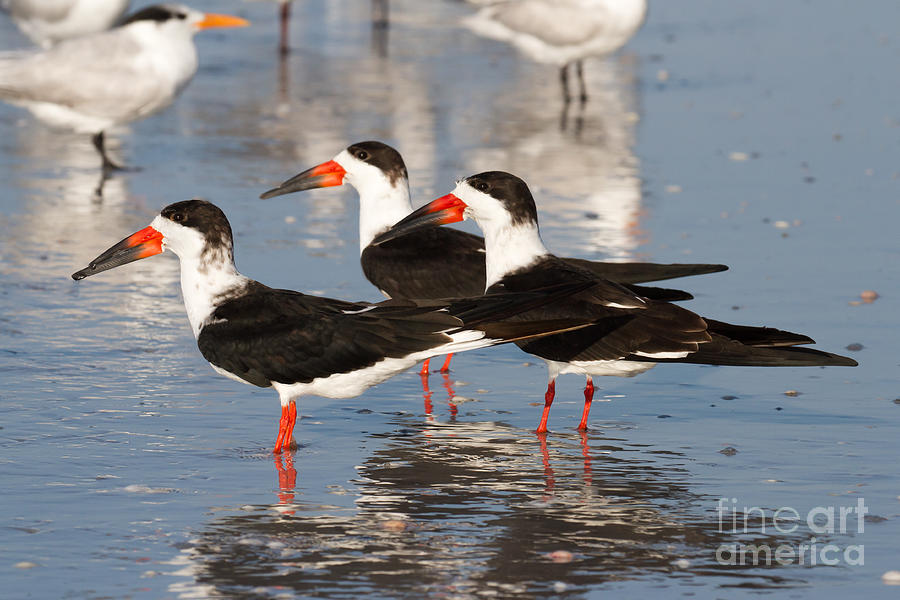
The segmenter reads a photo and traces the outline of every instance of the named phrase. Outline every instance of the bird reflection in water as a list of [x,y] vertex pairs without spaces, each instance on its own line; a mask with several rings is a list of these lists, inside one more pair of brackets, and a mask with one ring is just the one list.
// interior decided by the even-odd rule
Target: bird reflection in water
[[[432,397],[433,393],[430,388],[429,383],[429,373],[425,371],[419,373],[423,389],[424,409],[426,417],[430,423],[434,422]],[[449,376],[449,372],[441,371],[443,387],[445,388],[447,395],[447,402],[450,412],[450,423],[455,422],[458,412],[458,406],[454,401],[456,394],[452,387],[452,383]]]
[[291,507],[294,503],[297,472],[293,464],[293,460],[295,452],[291,450],[283,451],[285,452],[273,454],[274,461],[278,477],[278,484],[279,490],[277,494],[280,505],[285,507],[282,514],[289,515],[295,514],[295,512]]
[[[197,533],[194,543],[181,555],[192,563],[190,586],[206,586],[226,595],[240,592],[312,594],[322,597],[351,597],[388,590],[397,597],[472,597],[494,592],[501,597],[559,593],[559,581],[573,594],[610,582],[678,574],[679,580],[716,574],[718,584],[759,589],[803,585],[798,576],[782,568],[721,567],[715,560],[715,547],[736,541],[735,533],[721,532],[713,509],[716,499],[691,490],[685,456],[677,451],[631,443],[615,437],[615,428],[600,434],[587,433],[534,438],[498,422],[466,423],[465,430],[450,424],[423,424],[401,415],[396,431],[368,438],[381,446],[358,469],[357,479],[334,482],[334,505],[323,505],[293,489],[296,474],[289,454],[279,466],[278,504],[219,516]],[[760,534],[755,543],[772,543],[775,537]],[[352,494],[353,505],[348,507],[346,494]],[[783,534],[776,543],[791,542]]]
[[388,53],[389,13],[389,0],[372,0],[372,49],[375,55],[381,58],[386,58]]

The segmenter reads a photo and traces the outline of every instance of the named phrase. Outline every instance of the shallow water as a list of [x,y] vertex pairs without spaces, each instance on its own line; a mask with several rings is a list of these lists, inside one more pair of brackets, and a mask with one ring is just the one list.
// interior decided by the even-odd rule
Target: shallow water
[[[263,2],[195,2],[196,7],[248,16],[253,28],[198,35],[201,71],[171,109],[110,135],[115,154],[144,170],[114,177],[96,198],[98,164],[88,139],[46,129],[22,111],[0,104],[0,450],[1,580],[6,598],[247,597],[412,598],[670,596],[725,597],[766,594],[824,598],[896,596],[880,575],[899,568],[896,369],[896,261],[898,108],[896,2],[870,2],[864,13],[838,1],[777,7],[696,0],[652,3],[648,22],[619,57],[586,63],[590,102],[563,113],[556,72],[457,28],[469,6],[452,1],[394,1],[387,35],[372,30],[367,2],[312,0],[294,3],[293,52],[282,65],[276,58],[276,6]],[[235,230],[238,267],[266,284],[350,299],[377,299],[358,267],[356,195],[343,187],[260,201],[258,193],[360,139],[382,138],[404,152],[418,203],[448,192],[456,177],[499,167],[525,176],[537,196],[545,241],[561,255],[727,263],[731,271],[677,282],[697,296],[689,307],[710,317],[808,332],[824,349],[851,354],[862,364],[856,369],[761,369],[661,366],[637,378],[600,380],[588,434],[578,435],[582,380],[561,377],[546,440],[533,435],[546,380],[540,361],[507,347],[459,355],[448,379],[432,374],[427,392],[415,372],[405,373],[352,400],[303,399],[296,454],[275,460],[270,453],[279,414],[274,392],[240,385],[214,374],[197,351],[181,306],[175,258],[157,257],[75,284],[68,276],[173,201],[204,196],[225,208]],[[749,566],[722,565],[722,547],[749,543],[796,548],[812,539],[838,564]],[[816,507],[846,509],[845,528],[817,534],[804,520]],[[11,25],[0,20],[0,44],[9,49],[25,43]],[[771,516],[779,509],[802,520],[774,531]],[[851,305],[866,288],[882,295],[873,304]],[[869,512],[861,527],[853,511],[860,498]]]

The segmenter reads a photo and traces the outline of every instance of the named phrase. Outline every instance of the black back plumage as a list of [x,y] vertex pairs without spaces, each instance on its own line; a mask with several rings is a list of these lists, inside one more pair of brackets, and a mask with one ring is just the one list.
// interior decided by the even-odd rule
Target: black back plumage
[[356,303],[307,295],[289,290],[273,289],[257,282],[251,282],[231,298],[222,300],[200,331],[197,341],[202,355],[212,364],[254,385],[266,387],[273,383],[306,383],[338,373],[345,373],[369,367],[386,358],[400,358],[431,349],[451,341],[449,333],[468,328],[484,331],[486,337],[499,340],[518,338],[581,326],[584,322],[571,319],[513,321],[509,316],[587,289],[585,284],[572,284],[521,294],[501,294],[455,300],[422,300],[392,299],[376,304],[362,302]]
[[414,232],[408,235],[377,246],[370,245],[362,251],[361,264],[365,277],[373,284],[392,298],[442,298],[476,296],[484,294],[485,280],[485,265],[484,242],[482,238],[459,230],[444,228],[436,228]]
[[[447,228],[435,228],[411,232],[407,235],[379,245],[370,245],[362,251],[361,264],[365,277],[374,285],[392,298],[410,298],[429,299],[478,296],[484,293],[486,273],[484,243],[483,238],[459,230]],[[675,289],[639,286],[627,281],[623,285],[636,295],[662,301],[683,301],[694,298],[690,293]],[[607,264],[577,259],[560,259],[578,268],[603,273]],[[613,270],[627,280],[633,279],[642,280],[642,276],[652,272],[664,279],[664,271],[643,270],[640,274],[621,269]],[[690,267],[702,268],[707,265],[670,265],[682,272],[691,271]],[[596,276],[619,282],[615,277]],[[680,276],[673,273],[670,277]]]
[[369,303],[356,303],[305,295],[296,291],[275,289],[253,282],[242,295],[224,302],[215,309],[208,324],[202,328],[197,340],[200,351],[209,362],[255,385],[265,387],[273,383],[307,383],[319,378],[369,367],[385,358],[402,357],[446,342],[451,339],[440,331],[460,326],[463,322],[446,312],[436,312],[432,307],[408,306],[388,306],[371,309]]

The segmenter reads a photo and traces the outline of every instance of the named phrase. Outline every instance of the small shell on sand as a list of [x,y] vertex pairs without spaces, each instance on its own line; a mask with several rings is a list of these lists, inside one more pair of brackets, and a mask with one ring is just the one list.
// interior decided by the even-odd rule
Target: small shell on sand
[[555,551],[548,553],[547,556],[552,562],[557,563],[568,563],[574,561],[574,555],[572,552],[565,550],[555,550]]
[[900,571],[896,570],[892,570],[884,573],[881,577],[884,584],[889,585],[900,585]]
[[865,290],[860,293],[860,297],[864,303],[871,303],[875,301],[880,296],[877,292],[873,290]]
[[381,529],[386,531],[397,532],[401,532],[406,530],[408,526],[407,522],[401,520],[395,519],[382,521],[379,525]]

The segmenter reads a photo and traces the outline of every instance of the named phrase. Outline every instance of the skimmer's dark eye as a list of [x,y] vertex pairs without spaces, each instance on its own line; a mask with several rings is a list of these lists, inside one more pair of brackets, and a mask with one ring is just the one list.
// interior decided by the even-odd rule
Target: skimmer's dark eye
[[489,185],[485,182],[481,181],[483,182],[477,182],[474,186],[476,190],[483,192],[485,192],[489,189]]
[[184,221],[186,216],[182,213],[175,212],[170,218],[175,222],[179,223]]
[[358,150],[355,155],[357,159],[365,161],[369,156],[369,154],[364,150]]

